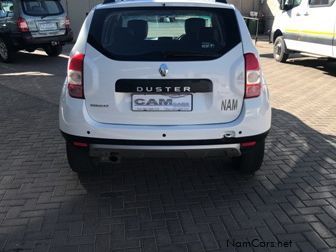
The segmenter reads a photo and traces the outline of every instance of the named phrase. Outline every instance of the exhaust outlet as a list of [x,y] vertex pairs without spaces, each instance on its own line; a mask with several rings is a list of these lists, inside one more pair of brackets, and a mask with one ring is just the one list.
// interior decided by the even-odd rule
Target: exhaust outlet
[[119,157],[121,156],[115,153],[111,153],[109,157],[109,161],[113,163],[120,163],[120,159],[122,159]]

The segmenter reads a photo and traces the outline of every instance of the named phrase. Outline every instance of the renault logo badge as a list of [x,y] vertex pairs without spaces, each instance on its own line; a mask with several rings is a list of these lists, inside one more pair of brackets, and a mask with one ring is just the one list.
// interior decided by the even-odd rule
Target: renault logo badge
[[166,64],[162,64],[159,69],[159,71],[162,77],[166,77],[168,74],[168,66]]

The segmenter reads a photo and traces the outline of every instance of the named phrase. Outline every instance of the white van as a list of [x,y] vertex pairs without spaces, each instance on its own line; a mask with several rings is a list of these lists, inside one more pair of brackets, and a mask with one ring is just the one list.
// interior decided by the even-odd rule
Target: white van
[[336,0],[280,0],[280,8],[283,12],[276,16],[272,30],[271,41],[274,45],[274,59],[280,62],[285,62],[291,53],[300,52],[323,56],[335,59],[336,57]]

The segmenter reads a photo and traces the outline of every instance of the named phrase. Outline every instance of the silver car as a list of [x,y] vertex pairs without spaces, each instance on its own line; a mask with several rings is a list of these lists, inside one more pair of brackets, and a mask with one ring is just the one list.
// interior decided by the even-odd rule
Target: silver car
[[9,62],[13,60],[15,53],[19,50],[25,50],[32,52],[38,48],[43,48],[48,55],[54,57],[62,53],[62,47],[65,43],[73,40],[73,34],[70,28],[70,22],[64,9],[59,0],[0,0],[0,59],[4,62]]

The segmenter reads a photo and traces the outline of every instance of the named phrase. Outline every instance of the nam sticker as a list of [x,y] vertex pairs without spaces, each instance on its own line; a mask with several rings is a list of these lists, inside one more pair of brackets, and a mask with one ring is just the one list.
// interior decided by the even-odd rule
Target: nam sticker
[[238,100],[236,99],[226,99],[228,100],[223,100],[221,106],[221,110],[224,111],[234,111],[238,109]]

